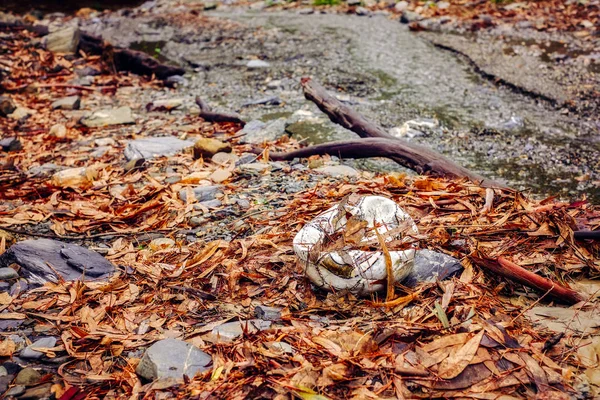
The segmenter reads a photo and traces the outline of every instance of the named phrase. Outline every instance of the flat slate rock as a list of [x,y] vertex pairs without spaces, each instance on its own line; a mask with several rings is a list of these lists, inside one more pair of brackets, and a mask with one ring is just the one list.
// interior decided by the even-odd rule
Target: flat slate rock
[[37,340],[33,343],[21,351],[19,355],[21,358],[30,359],[39,359],[45,354],[36,349],[45,348],[52,348],[56,346],[57,339],[53,337],[45,337]]
[[277,119],[266,123],[258,120],[254,120],[247,123],[239,134],[241,135],[240,140],[241,143],[250,144],[261,144],[266,141],[274,141],[285,135],[285,125],[286,123],[285,119]]
[[128,142],[124,153],[127,160],[142,159],[150,159],[156,157],[173,155],[189,147],[194,146],[195,142],[182,140],[172,137],[153,137],[149,138],[139,139]]
[[88,127],[100,127],[112,125],[129,124],[135,123],[131,109],[125,106],[114,109],[110,109],[95,111],[90,115],[81,119],[82,124]]
[[4,254],[0,255],[0,267],[7,267],[14,263],[18,264],[21,268],[20,273],[30,284],[41,285],[47,282],[58,282],[57,272],[65,280],[69,281],[80,280],[95,280],[108,279],[115,271],[115,266],[99,254],[84,247],[48,239],[38,239],[36,240],[28,240],[17,243],[10,247]]
[[412,271],[402,283],[404,286],[413,287],[422,282],[432,282],[441,281],[450,277],[460,272],[463,268],[459,260],[455,258],[442,253],[436,252],[426,249],[416,251],[414,262],[414,267]]
[[164,339],[153,344],[144,354],[136,369],[136,373],[147,380],[164,379],[171,378],[182,379],[184,374],[192,379],[196,374],[211,369],[212,357],[191,344],[177,339]]

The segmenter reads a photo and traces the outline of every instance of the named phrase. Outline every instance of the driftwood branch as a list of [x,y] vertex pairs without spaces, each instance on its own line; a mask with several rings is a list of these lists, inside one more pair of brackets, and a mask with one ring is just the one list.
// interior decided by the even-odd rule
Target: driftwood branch
[[182,75],[186,72],[183,68],[166,65],[159,62],[155,59],[147,54],[140,51],[133,50],[117,47],[113,47],[104,42],[102,38],[98,37],[82,32],[80,38],[79,49],[86,53],[100,55],[109,59],[107,61],[113,64],[116,71],[129,71],[139,75],[155,76],[160,79],[165,79],[173,75]]
[[27,24],[21,21],[14,21],[10,22],[4,21],[0,21],[0,30],[26,30],[37,34],[41,36],[48,35],[49,31],[48,27],[44,25],[33,25]]
[[500,256],[497,260],[489,259],[471,256],[471,260],[480,266],[498,275],[530,287],[538,289],[544,292],[548,292],[549,295],[562,302],[570,304],[575,304],[586,299],[579,293],[554,281],[547,279],[527,270],[512,262]]
[[212,111],[211,107],[198,96],[197,96],[195,100],[196,104],[200,107],[200,112],[199,116],[206,121],[211,122],[231,122],[240,124],[243,126],[247,123],[236,114],[222,113]]
[[408,142],[390,135],[382,128],[367,119],[328,93],[322,86],[308,78],[303,78],[302,83],[305,97],[313,102],[334,122],[358,134],[362,139],[327,143],[309,147],[288,153],[269,153],[271,158],[277,160],[286,160],[298,157],[307,157],[313,155],[332,154],[349,158],[386,157],[421,174],[428,174],[445,177],[458,178],[466,178],[485,187],[504,187],[502,185],[487,179],[457,164],[448,158],[424,146]]

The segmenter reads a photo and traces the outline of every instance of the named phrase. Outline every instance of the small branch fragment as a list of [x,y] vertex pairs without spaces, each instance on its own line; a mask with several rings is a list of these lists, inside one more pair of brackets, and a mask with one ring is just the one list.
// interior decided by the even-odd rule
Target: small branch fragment
[[586,300],[581,294],[556,282],[551,281],[523,268],[512,262],[500,256],[497,260],[489,259],[471,256],[472,261],[492,272],[499,275],[510,279],[521,284],[547,292],[553,297],[558,300],[570,304],[574,304]]
[[205,102],[198,96],[195,100],[196,104],[200,107],[200,112],[199,116],[206,121],[211,122],[229,122],[241,124],[243,126],[247,123],[243,120],[242,120],[240,116],[233,114],[213,112],[208,104]]

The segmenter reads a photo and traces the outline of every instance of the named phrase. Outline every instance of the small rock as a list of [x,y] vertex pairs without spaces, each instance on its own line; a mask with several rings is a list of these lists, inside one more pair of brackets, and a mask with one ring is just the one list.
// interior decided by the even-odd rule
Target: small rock
[[6,117],[11,114],[15,111],[17,107],[16,106],[10,97],[4,96],[0,96],[0,116],[5,117]]
[[65,125],[61,124],[55,124],[49,129],[49,134],[54,137],[59,139],[63,139],[67,137],[67,129]]
[[403,12],[408,9],[409,3],[406,1],[402,0],[395,4],[394,9],[398,12]]
[[371,14],[371,13],[367,8],[363,7],[357,7],[355,11],[356,15],[361,16],[367,16]]
[[302,8],[297,10],[298,14],[303,15],[309,15],[314,14],[315,10],[312,8]]
[[261,144],[266,141],[274,141],[285,135],[285,126],[286,122],[285,119],[278,119],[267,123],[257,120],[255,120],[248,122],[239,134],[244,135],[240,137],[240,143],[251,144]]
[[277,321],[281,320],[281,308],[271,307],[260,305],[255,307],[255,316],[259,319],[267,321]]
[[[221,185],[213,185],[211,186],[198,186],[193,188],[192,192],[198,202],[202,202],[210,200],[214,200],[217,194],[221,193]],[[187,189],[182,189],[179,193],[180,199],[185,202],[187,201]]]
[[217,152],[219,153],[214,154],[211,159],[214,163],[221,165],[231,162],[235,162],[239,159],[238,158],[235,154],[231,153]]
[[280,80],[271,80],[273,81],[269,81],[266,86],[267,88],[272,90],[279,89],[282,85],[282,81]]
[[0,147],[3,151],[7,152],[18,151],[22,149],[22,145],[20,141],[17,137],[11,137],[9,138],[1,139],[0,142]]
[[587,29],[593,28],[595,25],[594,23],[588,20],[582,20],[581,22],[580,20],[580,25]]
[[17,107],[8,117],[15,120],[19,120],[28,118],[31,115],[35,114],[37,112],[34,110],[23,107]]
[[270,64],[268,62],[261,60],[251,60],[246,64],[247,68],[252,69],[257,69],[266,68],[270,67]]
[[253,100],[242,104],[242,107],[247,107],[255,105],[279,105],[281,104],[281,100],[279,97],[275,96],[268,96],[270,97],[265,97],[257,100]]
[[14,382],[15,385],[31,386],[35,385],[41,381],[42,375],[36,370],[32,368],[28,367],[21,370],[17,375]]
[[265,171],[271,168],[270,164],[264,163],[260,163],[256,162],[258,163],[250,163],[239,166],[240,171],[245,172],[256,173]]
[[67,27],[51,33],[44,37],[44,42],[45,48],[50,51],[60,53],[76,53],[80,38],[80,33],[78,29],[74,27]]
[[185,86],[189,83],[188,82],[183,76],[177,75],[172,75],[165,79],[164,82],[168,87]]
[[124,152],[124,154],[127,160],[142,159],[140,158],[149,159],[162,156],[171,156],[189,147],[194,146],[194,142],[192,141],[181,140],[173,137],[152,137],[150,138],[139,139],[128,142]]
[[101,74],[101,70],[100,72],[99,70],[89,66],[84,66],[86,67],[80,68],[75,70],[75,72],[79,77],[92,76],[96,76]]
[[217,9],[218,5],[218,3],[216,2],[208,2],[204,3],[204,8],[203,6],[204,11],[208,11]]
[[264,343],[267,348],[273,351],[284,353],[293,354],[294,350],[292,346],[285,342],[280,342],[276,341],[274,342],[268,342]]
[[457,273],[462,270],[462,266],[459,260],[443,253],[436,252],[426,249],[416,251],[414,262],[414,267],[402,284],[408,287],[413,287],[420,283],[427,282],[434,282],[443,280]]
[[107,146],[101,146],[103,147],[99,147],[92,152],[90,154],[90,158],[100,158],[104,156],[111,148]]
[[243,209],[247,209],[250,208],[250,202],[246,199],[237,199],[236,202],[239,207]]
[[15,375],[20,371],[22,370],[22,367],[16,363],[8,361],[2,364],[2,365],[5,369],[7,371],[8,375]]
[[125,106],[114,109],[101,110],[94,112],[90,115],[81,119],[81,123],[88,127],[99,127],[124,124],[131,124],[135,123],[131,109]]
[[52,394],[51,390],[52,386],[52,383],[48,383],[27,389],[24,393],[19,396],[19,400],[45,400],[50,398]]
[[180,108],[184,104],[184,99],[177,98],[175,99],[171,99],[155,100],[146,107],[147,111],[169,111]]
[[51,163],[46,163],[39,166],[30,168],[27,172],[28,177],[47,177],[64,168],[55,164]]
[[4,292],[9,291],[11,286],[10,283],[2,281],[0,281],[0,292]]
[[437,3],[437,8],[441,10],[442,10],[446,9],[450,7],[450,3],[445,1],[441,1]]
[[80,109],[81,99],[79,96],[69,96],[57,100],[53,102],[51,106],[54,109],[71,110]]
[[18,279],[11,287],[9,293],[12,297],[17,297],[22,293],[23,293],[28,290],[28,285],[26,280],[24,279]]
[[26,387],[22,385],[18,385],[13,387],[4,393],[4,396],[8,398],[9,397],[15,397],[19,396],[25,392],[26,391]]
[[214,328],[211,332],[215,337],[225,341],[230,341],[242,335],[243,332],[253,333],[270,328],[272,321],[265,321],[258,319],[251,319],[253,320],[237,321],[226,323]]
[[95,145],[100,147],[107,146],[115,146],[116,144],[115,140],[112,138],[98,138],[100,139],[95,139],[94,142]]
[[215,183],[221,183],[225,181],[231,177],[232,175],[231,171],[227,169],[221,168],[219,168],[213,172],[209,177],[210,180]]
[[423,20],[424,16],[423,18],[420,14],[407,10],[402,13],[401,19],[400,17],[400,22],[406,24]]
[[347,0],[346,3],[350,6],[357,6],[361,4],[362,2],[362,0]]
[[115,272],[115,267],[101,255],[84,247],[73,244],[61,242],[49,239],[38,239],[21,241],[11,247],[0,256],[0,267],[6,267],[14,263],[18,264],[21,268],[20,273],[30,284],[41,285],[47,282],[58,282],[58,275],[63,279],[68,281],[81,280],[106,280]]
[[136,373],[147,380],[151,380],[169,378],[182,379],[184,374],[192,379],[196,374],[211,369],[210,365],[212,362],[212,357],[191,344],[175,339],[165,339],[155,343],[147,349],[136,369]]
[[332,166],[326,166],[316,169],[315,171],[322,173],[329,176],[336,177],[340,177],[344,176],[351,177],[355,177],[359,175],[358,171],[351,167],[344,165],[334,165]]
[[8,268],[0,268],[0,280],[9,280],[18,279],[19,277],[18,273],[14,270],[14,269],[6,267]]
[[57,339],[53,337],[45,337],[39,339],[33,343],[22,350],[19,356],[26,359],[38,359],[40,358],[45,354],[35,349],[42,348],[51,348],[55,347]]
[[206,159],[212,157],[218,153],[230,153],[232,149],[231,145],[214,138],[201,138],[195,142],[193,151],[195,159],[204,158]]
[[217,199],[212,199],[214,200],[210,200],[202,202],[193,206],[194,210],[200,211],[204,208],[202,207],[211,208],[217,208],[222,206],[222,202],[221,201]]

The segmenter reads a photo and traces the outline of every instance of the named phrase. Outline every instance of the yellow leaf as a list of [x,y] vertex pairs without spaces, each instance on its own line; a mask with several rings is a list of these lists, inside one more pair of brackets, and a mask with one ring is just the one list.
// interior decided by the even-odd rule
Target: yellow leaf
[[16,345],[12,340],[8,339],[5,340],[1,342],[0,343],[0,356],[5,357],[10,357],[16,350]]
[[459,375],[469,364],[477,352],[479,345],[485,331],[482,330],[472,338],[454,354],[452,354],[441,362],[438,371],[439,377],[446,379],[451,379]]
[[210,381],[215,381],[219,379],[224,368],[223,366],[220,366],[214,370],[213,371]]
[[300,388],[294,389],[294,394],[295,394],[300,398],[304,400],[331,400],[327,397],[319,394],[308,388],[302,387],[298,387]]
[[0,294],[0,305],[7,305],[11,303],[13,299],[7,292],[3,292],[1,293]]

